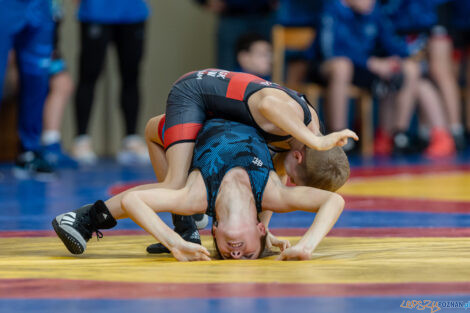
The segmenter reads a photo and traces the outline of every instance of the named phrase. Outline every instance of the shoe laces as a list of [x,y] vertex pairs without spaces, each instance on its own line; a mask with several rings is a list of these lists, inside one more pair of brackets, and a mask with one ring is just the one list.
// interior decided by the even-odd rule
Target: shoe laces
[[79,231],[83,236],[86,241],[90,240],[92,237],[93,233],[95,233],[98,240],[102,238],[103,238],[103,234],[98,228],[91,218],[90,217],[88,213],[86,216],[83,216],[79,218],[77,218],[77,227]]

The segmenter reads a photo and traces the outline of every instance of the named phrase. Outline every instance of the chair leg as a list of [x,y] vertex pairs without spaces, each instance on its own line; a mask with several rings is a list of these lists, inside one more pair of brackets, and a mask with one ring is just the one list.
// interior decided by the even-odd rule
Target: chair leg
[[361,119],[361,135],[360,133],[361,149],[362,155],[365,157],[369,157],[373,156],[373,118],[372,105],[373,107],[372,97],[367,93],[363,93],[359,98],[360,103]]

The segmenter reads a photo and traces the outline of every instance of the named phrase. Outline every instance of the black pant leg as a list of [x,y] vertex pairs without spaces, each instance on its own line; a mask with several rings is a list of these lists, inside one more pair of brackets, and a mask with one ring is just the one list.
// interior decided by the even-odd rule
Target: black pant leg
[[143,55],[145,35],[145,22],[140,23],[115,25],[116,29],[114,35],[114,40],[117,49],[121,78],[121,106],[123,111],[126,127],[126,134],[129,135],[136,133],[138,115],[140,106],[139,77],[140,73],[140,65]]
[[77,126],[78,135],[86,134],[93,101],[96,82],[101,72],[105,58],[107,45],[110,39],[110,35],[111,31],[110,26],[106,25],[89,23],[81,23],[81,48],[79,60],[79,74],[78,85],[75,97],[75,103]]

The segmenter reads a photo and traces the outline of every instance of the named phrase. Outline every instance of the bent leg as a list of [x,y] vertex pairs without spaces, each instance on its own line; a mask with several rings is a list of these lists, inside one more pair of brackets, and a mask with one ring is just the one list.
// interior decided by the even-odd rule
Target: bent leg
[[150,119],[147,123],[145,130],[145,138],[148,148],[149,154],[154,171],[157,178],[160,182],[164,181],[168,170],[168,164],[165,152],[163,148],[163,143],[160,138],[159,131],[160,123],[164,121],[165,115],[160,115]]
[[169,148],[166,153],[166,157],[168,161],[168,172],[163,182],[155,184],[140,186],[131,189],[123,192],[107,200],[105,203],[113,216],[117,219],[126,217],[125,212],[122,210],[121,205],[122,198],[129,192],[139,190],[145,190],[151,188],[157,188],[178,189],[182,188],[185,184],[188,176],[188,172],[190,167],[193,154],[194,146],[194,142],[189,142],[185,143],[176,144]]

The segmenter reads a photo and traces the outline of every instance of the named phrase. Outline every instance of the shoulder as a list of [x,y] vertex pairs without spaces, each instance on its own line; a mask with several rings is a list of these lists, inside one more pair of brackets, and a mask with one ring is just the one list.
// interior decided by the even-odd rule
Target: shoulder
[[282,183],[278,175],[273,171],[271,171],[266,185],[264,190],[262,202],[262,209],[265,210],[278,211],[279,209],[283,209],[283,203],[284,193],[287,187]]

